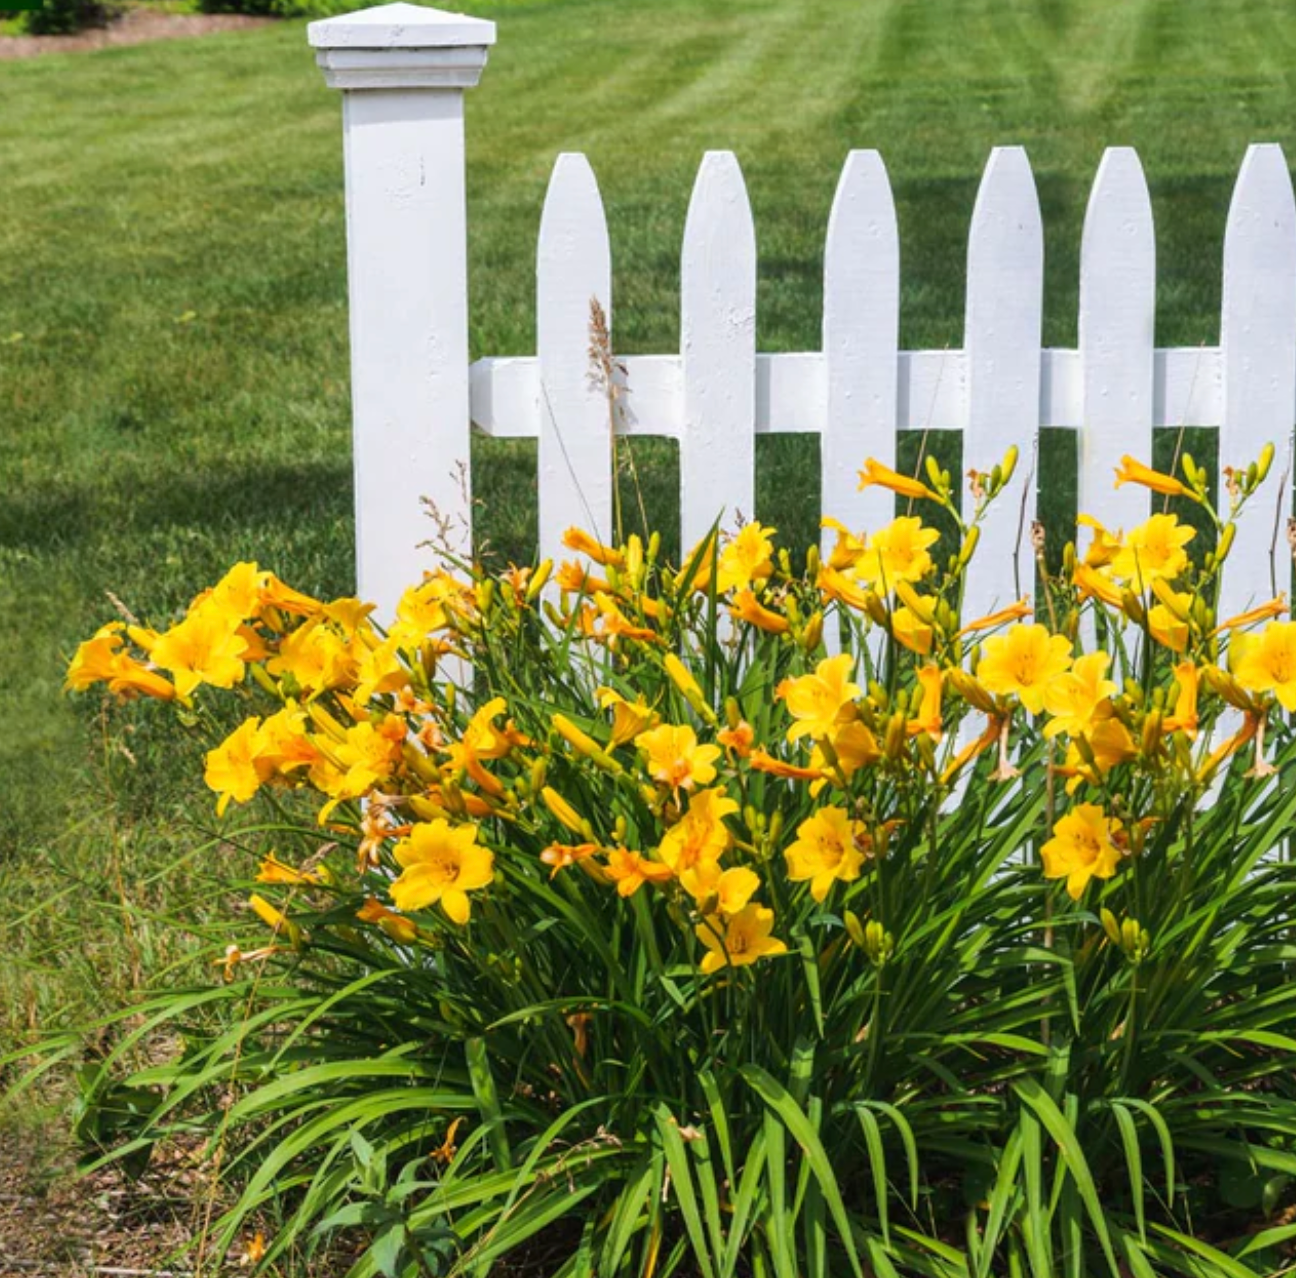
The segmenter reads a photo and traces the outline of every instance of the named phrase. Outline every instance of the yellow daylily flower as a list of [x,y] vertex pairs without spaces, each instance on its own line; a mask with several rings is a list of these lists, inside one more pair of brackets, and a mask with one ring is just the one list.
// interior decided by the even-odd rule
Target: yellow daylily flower
[[1289,611],[1289,606],[1285,595],[1280,595],[1270,601],[1230,618],[1216,626],[1214,634],[1219,635],[1232,630],[1249,626],[1258,622],[1286,615]]
[[170,629],[158,636],[149,654],[155,664],[173,675],[177,695],[185,699],[203,683],[219,688],[230,688],[243,679],[248,643],[228,617],[216,608],[199,607]]
[[621,567],[624,563],[624,555],[621,550],[603,544],[582,530],[576,527],[570,527],[563,533],[562,542],[567,548],[586,555],[602,566]]
[[916,582],[929,574],[935,568],[929,549],[940,539],[937,529],[925,527],[918,517],[902,516],[868,538],[867,548],[856,569],[860,578],[885,590],[893,590],[899,581]]
[[1086,732],[1097,719],[1108,717],[1112,711],[1111,697],[1117,692],[1117,685],[1105,677],[1111,659],[1108,653],[1099,651],[1078,657],[1070,670],[1056,676],[1045,685],[1044,707],[1052,717],[1043,732],[1050,738],[1062,733],[1074,737]]
[[1172,715],[1164,720],[1163,727],[1166,732],[1183,731],[1191,738],[1197,737],[1199,724],[1198,713],[1198,699],[1199,679],[1198,670],[1193,662],[1185,661],[1175,666],[1174,670],[1178,688],[1176,700]]
[[726,966],[741,966],[751,964],[762,958],[787,953],[786,943],[771,935],[774,922],[773,910],[754,904],[750,904],[725,921],[723,934],[719,934],[713,925],[700,925],[696,930],[696,934],[707,950],[699,966],[703,974],[711,974]]
[[360,921],[375,923],[393,940],[401,944],[411,944],[418,938],[418,926],[411,920],[381,904],[376,898],[371,897],[366,899],[355,917]]
[[923,691],[921,700],[916,717],[908,722],[907,728],[910,735],[927,734],[933,741],[939,741],[943,732],[942,709],[942,691],[943,681],[940,669],[934,665],[926,665],[916,670],[916,678]]
[[1158,493],[1170,496],[1182,496],[1195,497],[1194,493],[1179,480],[1170,475],[1154,470],[1127,454],[1122,457],[1120,467],[1116,469],[1115,487],[1119,488],[1126,483],[1136,483]]
[[732,589],[747,590],[768,578],[773,572],[773,545],[772,536],[777,530],[753,522],[743,526],[736,536],[727,541],[721,551],[718,562],[716,585],[717,592],[723,593]]
[[242,723],[217,746],[206,754],[204,779],[209,788],[219,795],[217,813],[222,816],[231,801],[241,804],[252,800],[263,782],[273,773],[273,767],[267,768],[260,758],[260,718],[253,716]]
[[1092,878],[1109,879],[1114,875],[1121,859],[1121,852],[1113,838],[1121,829],[1121,823],[1115,819],[1106,817],[1100,806],[1082,803],[1055,823],[1052,837],[1041,849],[1045,877],[1051,879],[1066,878],[1068,895],[1078,901]]
[[1139,751],[1128,729],[1120,719],[1113,717],[1097,719],[1082,736],[1085,748],[1082,752],[1078,737],[1069,743],[1064,765],[1058,770],[1069,777],[1066,788],[1068,793],[1074,793],[1082,780],[1094,785],[1100,785],[1104,776],[1113,768],[1134,758]]
[[390,887],[391,897],[398,910],[407,913],[439,904],[452,922],[462,925],[470,919],[471,904],[467,894],[491,884],[494,872],[493,853],[477,842],[477,827],[471,824],[452,826],[445,819],[437,818],[431,822],[414,824],[409,836],[396,845],[394,856],[403,871]]
[[831,570],[837,572],[847,572],[854,568],[865,550],[865,541],[863,537],[852,532],[840,520],[826,516],[821,519],[821,527],[833,530],[837,534],[835,543],[825,564]]
[[730,612],[737,620],[744,621],[768,633],[777,634],[787,633],[791,626],[786,617],[763,606],[750,589],[743,589],[736,595],[730,608]]
[[1046,689],[1051,680],[1072,667],[1071,644],[1064,635],[1051,635],[1042,624],[1016,624],[1004,634],[990,637],[984,643],[984,654],[976,669],[976,678],[988,691],[1001,695],[1016,695],[1031,713],[1039,713],[1043,708]]
[[1270,622],[1259,635],[1240,633],[1233,638],[1230,653],[1230,668],[1237,681],[1244,689],[1254,692],[1273,692],[1281,706],[1289,712],[1296,710],[1296,621],[1276,622]]
[[824,807],[798,826],[796,839],[785,851],[789,879],[794,882],[810,882],[811,894],[815,901],[823,902],[835,881],[853,881],[859,877],[864,857],[861,847],[866,846],[867,830],[862,822],[850,819],[846,811],[839,807]]
[[681,876],[682,884],[705,914],[737,915],[746,907],[760,886],[759,876],[748,867],[733,867],[722,870],[717,862],[706,862]]
[[788,730],[787,737],[791,741],[807,734],[815,738],[831,736],[837,726],[849,720],[854,714],[854,700],[861,694],[861,688],[849,679],[856,661],[849,652],[819,662],[813,674],[783,680],[776,689],[776,697],[783,700],[795,721]]
[[667,831],[658,850],[659,859],[676,875],[680,876],[705,864],[717,861],[733,839],[722,818],[739,812],[739,804],[726,795],[723,789],[717,787],[699,791],[691,796],[687,813]]
[[659,716],[641,698],[632,703],[612,688],[600,687],[597,692],[600,708],[612,710],[613,718],[609,745],[614,748],[624,745],[652,727],[658,722]]
[[347,639],[333,628],[321,614],[308,620],[282,640],[278,654],[267,663],[267,670],[274,675],[291,674],[303,692],[310,696],[353,683],[356,669],[356,655]]
[[837,602],[860,611],[869,611],[872,603],[876,598],[875,593],[861,586],[853,576],[825,565],[821,567],[816,580],[816,585],[826,601]]
[[1181,524],[1175,515],[1156,514],[1129,532],[1111,564],[1111,574],[1119,580],[1128,582],[1140,592],[1150,588],[1159,577],[1172,581],[1183,573],[1189,562],[1185,546],[1196,536],[1194,528]]
[[692,726],[663,724],[638,735],[634,744],[646,753],[648,774],[658,783],[672,790],[685,789],[708,785],[716,775],[714,762],[722,756],[722,749],[714,744],[699,745]]
[[1087,514],[1080,514],[1077,519],[1077,524],[1092,529],[1092,539],[1084,557],[1083,563],[1093,569],[1108,568],[1121,549],[1123,542],[1121,533],[1112,534],[1095,518]]
[[1027,598],[1023,598],[1015,603],[995,612],[969,622],[958,630],[957,638],[991,629],[995,629],[1003,625],[1021,620],[1032,615],[1034,610]]
[[620,897],[630,897],[648,882],[659,884],[670,881],[674,876],[671,867],[650,859],[639,852],[620,848],[614,848],[609,851],[605,868],[608,876],[616,885]]
[[1107,573],[1096,568],[1085,562],[1077,563],[1073,576],[1073,581],[1082,599],[1097,599],[1112,608],[1121,609],[1123,602],[1123,592]]
[[915,478],[903,475],[873,458],[867,458],[862,470],[858,472],[859,478],[858,490],[861,491],[872,486],[882,486],[902,496],[917,499],[939,500],[936,493],[925,484]]

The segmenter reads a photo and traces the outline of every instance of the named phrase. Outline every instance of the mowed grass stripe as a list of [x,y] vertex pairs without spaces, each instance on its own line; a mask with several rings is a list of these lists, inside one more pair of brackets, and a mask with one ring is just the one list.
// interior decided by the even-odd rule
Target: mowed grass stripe
[[[99,960],[69,981],[27,931],[0,922],[0,947],[17,957],[0,975],[0,1035],[25,1033],[67,1002],[83,1009],[134,975],[117,965],[116,918],[94,904],[158,865],[195,840],[192,823],[211,821],[193,744],[145,714],[127,739],[131,757],[98,748],[90,715],[60,696],[63,658],[110,610],[105,587],[159,622],[236,557],[256,558],[311,590],[346,591],[353,572],[340,100],[322,84],[300,23],[204,39],[0,64],[0,475],[0,717],[0,880],[18,916],[61,887]],[[819,343],[823,233],[840,165],[850,146],[878,146],[894,182],[903,247],[902,343],[913,348],[961,344],[965,238],[981,170],[992,144],[1028,146],[1045,211],[1047,344],[1074,343],[1080,227],[1089,185],[1105,144],[1137,145],[1150,177],[1159,233],[1158,342],[1217,341],[1221,247],[1228,197],[1248,141],[1295,141],[1296,17],[1284,0],[938,2],[802,0],[520,0],[467,6],[500,22],[499,42],[468,109],[473,354],[530,353],[534,339],[534,244],[548,171],[559,150],[587,150],[598,174],[612,226],[616,344],[626,352],[670,350],[679,342],[678,252],[693,174],[705,148],[736,149],[750,186],[760,250],[758,325],[762,350],[815,349]],[[524,442],[476,441],[480,529],[499,558],[526,559],[534,542],[534,447]],[[763,438],[756,512],[798,544],[813,540],[819,499],[815,440]],[[674,447],[642,441],[635,452],[651,518],[675,526]],[[1070,512],[1069,436],[1049,443],[1047,485],[1055,516]],[[958,462],[958,439],[942,439],[942,455]],[[115,812],[115,833],[88,813]]]

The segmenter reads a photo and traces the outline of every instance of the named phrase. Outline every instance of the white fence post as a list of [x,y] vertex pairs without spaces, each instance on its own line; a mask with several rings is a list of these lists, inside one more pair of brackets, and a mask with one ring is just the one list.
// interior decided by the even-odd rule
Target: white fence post
[[611,325],[611,260],[606,220],[595,176],[584,154],[564,153],[556,161],[544,205],[537,252],[537,350],[542,384],[538,457],[539,556],[558,559],[563,555],[562,533],[575,524],[603,541],[614,541],[612,489],[613,445],[607,393],[592,376],[591,343],[591,299],[597,299]]
[[421,502],[426,497],[438,513],[451,549],[466,556],[471,547],[469,456],[469,389],[463,91],[476,84],[495,36],[494,23],[399,2],[313,23],[307,31],[329,85],[343,91],[358,589],[388,619],[402,590],[435,562],[435,555],[418,547],[438,533]]
[[[1290,476],[1281,496],[1277,554],[1271,558],[1278,478],[1288,463],[1296,402],[1296,204],[1282,147],[1272,144],[1249,146],[1235,186],[1225,231],[1221,340],[1224,376],[1224,404],[1219,439],[1219,467],[1248,465],[1267,441],[1278,451],[1271,476],[1239,518],[1235,542],[1221,579],[1219,617],[1223,620],[1288,589],[1290,580],[1284,521],[1290,510]],[[1228,509],[1222,474],[1216,503]]]
[[1078,506],[1080,513],[1091,515],[1113,532],[1138,524],[1148,513],[1148,491],[1134,484],[1115,488],[1115,472],[1126,453],[1151,466],[1154,405],[1155,238],[1150,200],[1140,160],[1133,148],[1108,148],[1097,171],[1087,208],[1081,244],[1078,335],[1082,377],[1082,421],[1077,438]]
[[967,367],[967,420],[963,446],[964,469],[993,467],[1012,444],[1022,450],[1016,474],[986,518],[979,547],[969,567],[964,612],[969,620],[1010,603],[1022,593],[1033,593],[1033,561],[1026,547],[1014,579],[1014,558],[1021,546],[1023,503],[1027,520],[1034,517],[1034,494],[1027,490],[1040,420],[1040,402],[1043,287],[1043,238],[1039,204],[1027,154],[1021,147],[994,148],[979,188],[970,228],[964,347]]
[[701,163],[687,214],[681,261],[681,323],[683,414],[679,456],[681,487],[681,554],[686,557],[721,515],[723,527],[732,528],[738,513],[748,520],[754,518],[755,340],[756,247],[753,220],[743,177],[735,156],[729,152],[708,152]]
[[[895,207],[886,168],[878,151],[851,151],[838,184],[828,224],[824,260],[823,354],[826,367],[826,413],[821,441],[822,515],[835,517],[854,532],[874,531],[894,515],[894,496],[882,486],[858,491],[858,472],[869,455],[894,468],[896,459],[900,258]],[[820,540],[825,559],[836,539],[836,533],[825,529]]]

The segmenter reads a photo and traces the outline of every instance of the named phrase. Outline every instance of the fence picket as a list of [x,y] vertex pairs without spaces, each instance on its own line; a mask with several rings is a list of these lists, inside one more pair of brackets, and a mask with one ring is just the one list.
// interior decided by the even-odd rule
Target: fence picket
[[963,448],[964,468],[990,469],[1013,444],[1022,451],[1016,474],[987,517],[978,550],[969,569],[965,598],[966,615],[973,618],[1007,604],[1029,590],[1033,579],[1029,547],[1024,548],[1020,565],[1015,557],[1023,538],[1023,523],[1034,515],[1033,493],[1028,492],[1039,422],[1043,283],[1043,240],[1039,203],[1026,151],[1019,146],[993,149],[977,195],[969,236],[967,293],[964,343],[967,369],[967,415]]
[[597,299],[611,324],[611,258],[605,215],[595,176],[584,154],[562,153],[555,163],[542,213],[537,256],[537,348],[541,379],[538,469],[539,543],[541,557],[561,557],[563,530],[575,523],[604,540],[612,538],[612,439],[606,395],[591,375],[590,338],[591,299]]
[[[899,244],[894,201],[885,165],[877,150],[856,150],[849,153],[840,177],[828,223],[824,261],[823,353],[826,372],[826,407],[821,444],[822,515],[834,517],[856,531],[874,528],[888,521],[894,512],[893,494],[879,487],[858,491],[857,472],[870,454],[890,466],[895,464],[897,425],[899,291]],[[822,540],[825,556],[835,540],[835,534],[825,529]]]
[[1125,453],[1151,464],[1154,412],[1155,239],[1151,204],[1140,158],[1131,147],[1108,148],[1100,164],[1088,202],[1081,244],[1079,308],[1079,345],[1082,374],[1083,417],[1077,440],[1078,508],[1112,530],[1127,529],[1147,517],[1150,493],[1134,484],[1115,488],[1114,473]]
[[756,250],[753,222],[745,184],[736,157],[730,152],[707,152],[700,167],[688,209],[681,259],[681,353],[683,388],[683,419],[680,439],[681,533],[683,554],[704,537],[719,516],[731,528],[739,512],[747,520],[754,516],[755,332]]
[[[1290,512],[1290,488],[1279,493],[1278,478],[1289,464],[1293,423],[1296,412],[1296,204],[1282,147],[1272,144],[1249,146],[1235,186],[1225,231],[1221,342],[1224,376],[1224,398],[1219,448],[1220,466],[1245,466],[1267,441],[1274,443],[1278,453],[1270,477],[1239,520],[1234,546],[1221,582],[1220,617],[1228,617],[1291,587],[1289,560],[1283,549],[1272,555],[1276,516],[1281,522]],[[1222,478],[1218,493],[1221,504],[1227,505]],[[1280,521],[1277,533],[1281,548],[1283,533]]]

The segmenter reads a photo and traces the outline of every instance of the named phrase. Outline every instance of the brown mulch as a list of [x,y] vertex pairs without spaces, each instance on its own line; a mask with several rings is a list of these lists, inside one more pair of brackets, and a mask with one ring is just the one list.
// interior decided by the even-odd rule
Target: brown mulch
[[272,18],[235,14],[176,14],[139,8],[130,10],[105,28],[87,30],[73,35],[0,37],[0,60],[24,58],[47,53],[84,51],[140,44],[151,41],[193,37],[219,32],[249,29],[266,25]]
[[[145,1175],[135,1182],[115,1169],[105,1169],[80,1179],[74,1175],[72,1149],[54,1130],[30,1132],[0,1131],[0,1275],[71,1278],[113,1274],[183,1275],[192,1267],[192,1255],[169,1261],[200,1228],[209,1185],[197,1149],[173,1149],[153,1161]],[[206,1273],[229,1272],[222,1266],[208,1266]]]

